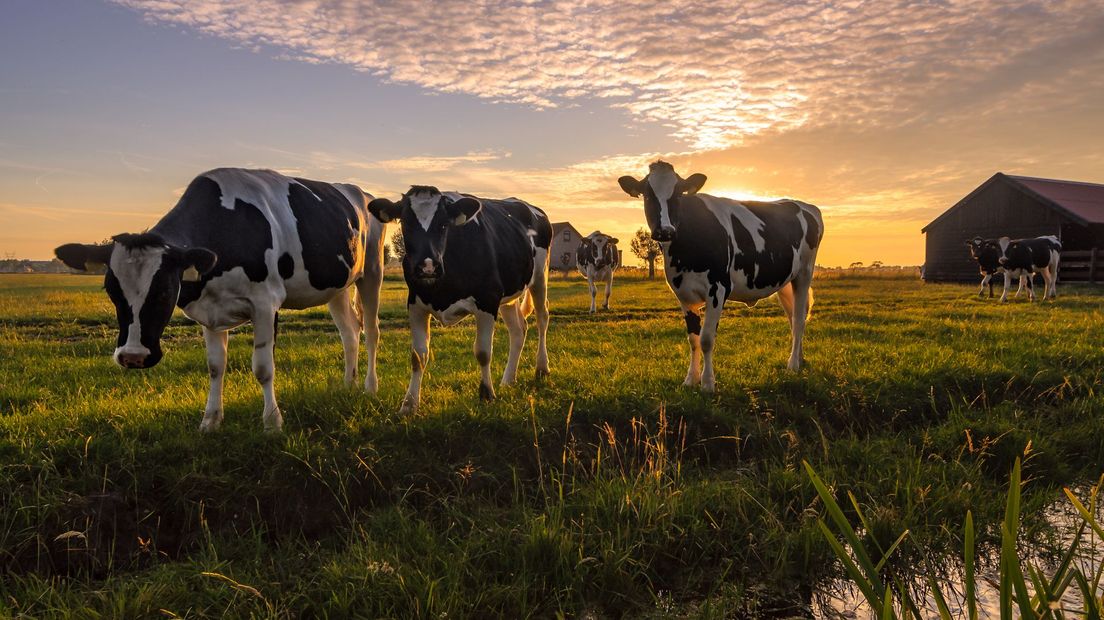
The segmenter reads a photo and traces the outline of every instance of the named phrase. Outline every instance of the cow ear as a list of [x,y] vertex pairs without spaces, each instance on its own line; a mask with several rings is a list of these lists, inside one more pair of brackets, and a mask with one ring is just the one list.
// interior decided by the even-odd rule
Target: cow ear
[[639,197],[643,192],[643,183],[631,176],[625,176],[619,177],[618,182],[625,193],[633,197]]
[[72,243],[60,246],[54,250],[55,255],[66,265],[76,270],[87,271],[94,270],[109,263],[114,244],[93,245]]
[[398,219],[402,211],[402,207],[401,203],[396,203],[384,198],[375,198],[368,203],[367,208],[370,213],[384,224]]
[[481,210],[482,206],[479,200],[471,197],[464,197],[457,201],[447,204],[446,210],[454,225],[462,225],[466,223],[476,215]]
[[695,194],[703,187],[707,179],[705,175],[700,173],[696,173],[685,179],[680,181],[676,193]]
[[204,248],[190,248],[183,253],[183,260],[186,266],[185,272],[183,278],[186,281],[199,281],[201,276],[207,274],[213,269],[217,262],[217,256],[214,252]]
[[615,238],[612,237],[608,239],[608,243],[614,244],[618,243],[619,239]]

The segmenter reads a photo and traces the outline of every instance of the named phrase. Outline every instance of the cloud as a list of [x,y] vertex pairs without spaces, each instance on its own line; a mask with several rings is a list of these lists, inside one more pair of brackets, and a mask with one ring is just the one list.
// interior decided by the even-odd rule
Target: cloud
[[514,0],[473,2],[465,0],[371,2],[346,0],[112,0],[153,22],[182,26],[253,49],[278,48],[274,55],[308,62],[344,64],[394,82],[413,84],[437,93],[462,93],[492,100],[548,108],[594,99],[627,112],[635,123],[662,123],[691,150],[720,149],[763,133],[844,123],[860,126],[909,122],[934,112],[925,105],[930,98],[947,95],[934,113],[952,112],[962,97],[983,87],[992,100],[1016,90],[1034,75],[1066,73],[1073,58],[1098,58],[1104,51],[1104,5],[1095,0],[947,0],[789,0],[704,0],[692,2],[641,0]]

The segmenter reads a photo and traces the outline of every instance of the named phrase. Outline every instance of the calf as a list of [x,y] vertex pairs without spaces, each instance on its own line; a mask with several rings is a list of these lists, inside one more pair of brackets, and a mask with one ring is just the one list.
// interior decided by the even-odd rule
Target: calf
[[[301,309],[328,304],[343,343],[346,384],[356,380],[360,331],[366,332],[368,370],[364,385],[369,392],[377,391],[376,350],[379,336],[378,307],[382,275],[383,225],[367,216],[366,202],[370,197],[354,185],[328,183],[284,176],[274,171],[221,168],[201,174],[189,184],[176,206],[146,233],[116,235],[109,244],[97,245],[67,244],[55,249],[56,256],[69,266],[82,271],[99,264],[106,265],[105,288],[116,309],[120,331],[113,359],[124,368],[153,368],[162,358],[160,340],[176,306],[203,327],[210,378],[210,389],[200,431],[216,430],[223,418],[223,380],[226,369],[228,330],[249,321],[254,326],[252,370],[264,393],[263,422],[266,430],[279,431],[283,422],[274,391],[274,350],[279,308]],[[358,302],[351,301],[349,286],[355,283]]]
[[400,221],[404,244],[403,270],[409,293],[407,303],[412,335],[411,380],[399,412],[414,413],[419,405],[422,376],[429,360],[430,316],[448,326],[468,315],[475,315],[477,334],[473,352],[481,368],[480,397],[485,400],[494,399],[490,368],[495,321],[500,312],[509,332],[509,354],[501,385],[514,384],[528,326],[526,318],[536,306],[539,338],[536,367],[538,380],[549,373],[546,346],[548,319],[547,286],[552,225],[543,211],[518,199],[492,200],[451,192],[443,193],[431,186],[414,186],[396,202],[381,198],[370,201],[368,210],[383,222]]
[[[989,299],[993,297],[993,286],[992,279],[994,275],[1004,273],[1000,260],[1002,255],[999,240],[976,237],[966,243],[972,257],[978,264],[982,280],[978,295],[983,296],[988,286]],[[1015,294],[1016,298],[1021,293],[1027,282],[1027,278],[1022,276],[1019,279],[1019,286]]]
[[[732,299],[752,306],[759,300],[776,292],[791,325],[792,345],[788,368],[795,371],[802,365],[802,338],[812,299],[811,285],[817,251],[823,235],[822,218],[818,207],[794,200],[767,202],[740,201],[697,193],[707,180],[704,174],[694,174],[684,180],[668,162],[658,161],[650,165],[648,174],[641,181],[627,175],[618,179],[622,189],[632,197],[643,196],[645,216],[653,237],[662,247],[666,279],[683,309],[691,351],[690,362],[684,385],[700,385],[703,392],[715,391],[713,353],[718,325],[725,302]],[[704,362],[699,367],[699,354]]]
[[598,230],[583,238],[576,253],[577,269],[587,278],[591,297],[590,308],[591,313],[596,312],[596,281],[605,281],[605,297],[603,308],[609,310],[609,300],[612,288],[613,272],[618,262],[618,255],[616,245],[619,239],[603,234]]

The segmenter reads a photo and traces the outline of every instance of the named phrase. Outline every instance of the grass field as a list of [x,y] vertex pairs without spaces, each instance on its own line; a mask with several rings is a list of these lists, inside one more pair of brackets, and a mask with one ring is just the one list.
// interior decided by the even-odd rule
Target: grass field
[[[553,377],[543,386],[534,385],[535,332],[531,329],[518,386],[500,389],[493,405],[478,403],[473,323],[433,329],[433,351],[419,415],[403,419],[396,414],[410,371],[402,281],[385,283],[379,398],[341,387],[341,350],[336,330],[323,310],[282,313],[276,387],[286,422],[283,436],[262,433],[260,393],[248,368],[252,342],[244,328],[231,337],[224,427],[211,437],[197,433],[207,386],[201,330],[180,316],[167,330],[165,361],[148,372],[125,372],[113,365],[114,313],[96,277],[0,275],[0,614],[33,617],[553,617],[723,617],[802,613],[817,585],[841,574],[814,522],[823,508],[800,462],[808,460],[827,482],[854,493],[872,519],[870,535],[886,545],[905,529],[930,554],[958,547],[963,515],[972,509],[982,540],[995,540],[1012,462],[1024,457],[1025,509],[1038,513],[1063,485],[1098,476],[1104,468],[1104,297],[1098,289],[1060,285],[1056,303],[998,302],[975,298],[975,286],[925,285],[912,278],[835,277],[819,281],[802,374],[785,372],[789,336],[780,307],[771,299],[752,309],[730,306],[721,324],[716,358],[719,393],[711,397],[680,386],[688,356],[682,318],[664,282],[624,278],[615,284],[612,310],[589,316],[585,283],[553,277],[549,348]],[[505,329],[499,324],[493,367],[500,374],[505,360]]]

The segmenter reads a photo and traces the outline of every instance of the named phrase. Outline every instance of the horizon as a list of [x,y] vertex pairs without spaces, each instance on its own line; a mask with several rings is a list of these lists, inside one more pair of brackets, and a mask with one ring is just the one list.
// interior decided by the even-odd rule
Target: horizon
[[578,228],[627,237],[645,225],[641,203],[624,195],[615,182],[620,175],[644,176],[650,160],[670,160],[683,177],[698,171],[710,177],[701,193],[740,199],[796,198],[821,207],[827,228],[818,264],[832,266],[876,262],[910,266],[924,263],[921,228],[996,173],[1096,183],[1104,182],[1104,117],[1098,112],[1104,89],[1104,6],[1087,2],[898,3],[875,11],[863,2],[763,2],[733,7],[722,1],[689,5],[593,2],[377,4],[349,0],[294,2],[108,0],[100,2],[14,0],[0,43],[0,212],[8,224],[0,235],[0,255],[45,261],[62,242],[90,242],[149,227],[173,206],[186,184],[202,171],[224,166],[262,167],[319,180],[354,182],[372,195],[394,197],[413,184],[428,184],[488,197],[519,196]]

